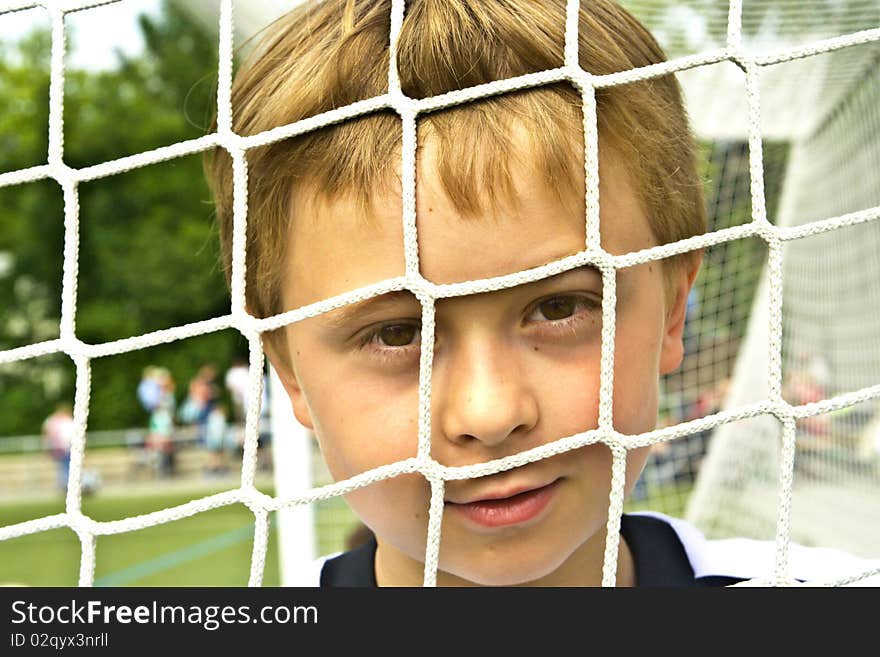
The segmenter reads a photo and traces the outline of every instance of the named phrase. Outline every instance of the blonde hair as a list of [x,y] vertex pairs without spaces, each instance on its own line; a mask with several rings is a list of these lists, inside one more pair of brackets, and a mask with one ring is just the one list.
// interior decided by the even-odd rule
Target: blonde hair
[[[232,92],[234,131],[247,136],[387,92],[391,0],[311,0],[270,25],[264,40],[237,73]],[[246,296],[249,312],[261,318],[280,312],[285,253],[291,222],[296,220],[292,198],[303,190],[326,199],[344,195],[355,198],[367,218],[377,193],[388,190],[399,163],[401,132],[399,116],[384,111],[249,151],[249,199]],[[466,216],[476,214],[488,203],[515,196],[510,165],[516,153],[512,126],[527,126],[535,168],[563,199],[584,184],[581,95],[570,85],[561,83],[529,90],[523,90],[424,115],[419,121],[438,141],[438,179],[454,207]],[[558,67],[563,64],[565,0],[409,0],[398,44],[398,65],[402,91],[410,97],[423,98],[495,80]],[[667,243],[705,232],[706,219],[695,148],[676,79],[669,76],[597,91],[598,123],[601,147],[609,147],[626,170],[659,244]],[[649,32],[627,12],[610,0],[581,0],[579,58],[582,67],[593,74],[606,74],[665,61],[665,55]],[[219,148],[207,155],[206,169],[216,202],[223,261],[228,280],[231,268],[232,202],[231,161],[227,152]]]

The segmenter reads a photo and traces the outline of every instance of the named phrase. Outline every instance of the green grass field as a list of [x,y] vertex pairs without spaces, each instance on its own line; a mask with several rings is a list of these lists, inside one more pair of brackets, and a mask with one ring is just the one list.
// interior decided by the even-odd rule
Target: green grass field
[[[192,517],[133,532],[99,537],[96,543],[95,586],[244,586],[248,582],[254,525],[253,515],[244,505],[233,505],[198,514]],[[0,542],[0,582],[38,586],[76,586],[79,571],[80,543],[75,533],[68,529],[58,529]],[[207,494],[201,490],[194,494],[180,493],[139,497],[121,497],[99,496],[83,499],[83,513],[99,521],[114,520],[177,505]],[[63,503],[60,498],[56,501],[26,502],[0,506],[0,525],[6,525],[63,511]],[[264,585],[271,586],[279,583],[277,549],[273,528],[271,532],[264,574]]]
[[[244,586],[248,584],[254,526],[253,514],[244,505],[232,505],[146,529],[97,538],[95,586]],[[0,542],[0,584],[20,584],[32,586],[75,586],[79,580],[80,544],[75,532],[68,529],[57,529]],[[83,499],[83,513],[99,521],[117,520],[181,504],[217,491],[201,489],[195,491],[136,496],[113,496],[102,494]],[[319,555],[343,549],[346,534],[352,526],[353,516],[341,498],[332,498],[321,503],[315,510]],[[56,500],[0,504],[0,527],[61,512],[64,503],[60,497]],[[625,505],[628,511],[646,508],[681,516],[688,490],[653,491],[652,499]],[[278,586],[279,580],[277,541],[273,522],[271,526],[263,586]]]

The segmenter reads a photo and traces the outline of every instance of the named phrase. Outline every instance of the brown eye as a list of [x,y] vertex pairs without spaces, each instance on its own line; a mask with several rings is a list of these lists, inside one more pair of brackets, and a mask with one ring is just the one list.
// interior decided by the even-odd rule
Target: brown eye
[[417,326],[410,324],[399,324],[397,325],[390,325],[382,328],[378,334],[378,339],[383,345],[393,347],[401,347],[409,345],[415,340],[418,330]]
[[543,317],[548,320],[558,320],[565,319],[572,316],[575,312],[577,305],[577,299],[572,296],[561,296],[551,298],[546,300],[539,305],[538,309]]

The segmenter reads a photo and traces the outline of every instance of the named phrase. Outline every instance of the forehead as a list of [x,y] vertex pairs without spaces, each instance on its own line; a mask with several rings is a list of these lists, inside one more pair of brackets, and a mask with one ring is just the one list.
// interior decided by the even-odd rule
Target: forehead
[[[564,202],[532,167],[516,166],[511,172],[516,196],[489,203],[475,216],[462,216],[444,191],[433,165],[432,151],[428,146],[421,152],[416,187],[416,203],[420,272],[426,279],[442,284],[500,276],[536,267],[585,249],[585,218],[582,181],[578,198]],[[341,197],[326,199],[319,194],[298,194],[294,199],[295,217],[291,223],[283,288],[284,310],[308,304],[405,273],[404,236],[399,185],[396,191],[375,195],[373,216],[365,217],[354,199]],[[625,169],[612,157],[602,156],[600,164],[600,221],[603,248],[616,255],[654,246],[655,240]]]

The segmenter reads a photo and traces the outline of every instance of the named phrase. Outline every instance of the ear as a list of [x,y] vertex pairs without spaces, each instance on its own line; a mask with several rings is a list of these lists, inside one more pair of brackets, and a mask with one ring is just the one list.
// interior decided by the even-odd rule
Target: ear
[[667,283],[667,294],[671,295],[671,303],[667,303],[667,308],[662,340],[660,359],[660,374],[666,374],[672,372],[680,366],[684,355],[683,332],[687,313],[687,300],[702,261],[702,251],[692,255],[690,260],[678,266],[673,275],[672,280]]
[[286,343],[281,346],[274,344],[276,340],[284,340],[280,336],[275,340],[269,339],[264,341],[264,348],[267,356],[278,376],[290,400],[295,417],[306,428],[314,430],[313,424],[306,400],[293,366]]

